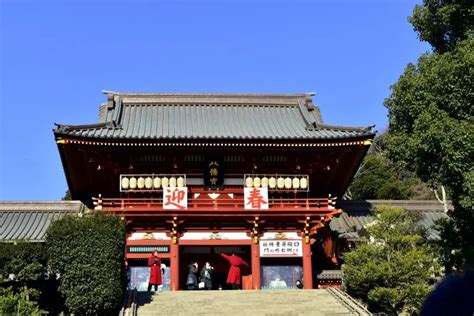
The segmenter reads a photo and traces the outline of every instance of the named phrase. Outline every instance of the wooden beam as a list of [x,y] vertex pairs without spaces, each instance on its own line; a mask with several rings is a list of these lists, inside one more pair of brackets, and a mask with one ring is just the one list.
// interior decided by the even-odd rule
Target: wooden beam
[[179,244],[175,244],[171,242],[170,245],[170,269],[171,274],[170,285],[171,291],[178,291],[179,289]]
[[251,248],[251,259],[252,281],[252,288],[255,290],[261,289],[261,274],[260,253],[260,248],[259,244],[256,243],[252,243]]
[[311,249],[311,245],[310,243],[306,243],[304,238],[302,239],[303,255],[303,278],[304,288],[307,289],[313,289],[313,285],[312,266]]

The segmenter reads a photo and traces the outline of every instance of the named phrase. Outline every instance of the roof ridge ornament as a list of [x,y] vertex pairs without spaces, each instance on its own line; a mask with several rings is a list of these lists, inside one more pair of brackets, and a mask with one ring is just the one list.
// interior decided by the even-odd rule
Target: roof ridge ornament
[[315,92],[301,93],[221,93],[217,93],[180,92],[167,92],[169,93],[161,92],[122,92],[103,89],[101,91],[103,94],[115,96],[117,95],[122,96],[176,96],[181,97],[185,96],[208,97],[253,97],[257,98],[280,97],[294,98],[301,97],[314,96]]
[[315,131],[323,129],[329,129],[341,131],[359,131],[372,132],[372,128],[376,127],[374,126],[376,125],[372,125],[364,127],[354,127],[335,125],[327,124],[315,122],[314,122],[306,127],[307,130]]
[[66,125],[55,123],[53,124],[57,127],[56,128],[55,132],[61,133],[62,132],[67,132],[72,130],[85,129],[89,129],[106,128],[119,129],[122,127],[114,120],[110,121],[103,122],[90,124],[76,125]]
[[[60,137],[67,135],[83,139],[88,138],[124,140],[139,139],[143,138],[156,140],[163,139],[220,139],[254,139],[276,140],[291,139],[337,139],[373,136],[369,128],[334,126],[324,124],[318,106],[313,103],[313,93],[263,95],[240,94],[226,95],[198,94],[193,95],[187,94],[127,94],[104,90],[108,99],[98,123],[79,125],[58,125],[54,130],[55,134]],[[211,130],[206,128],[206,121],[218,114],[220,121],[219,127]],[[183,124],[191,120],[197,124]],[[188,103],[194,107],[184,108]],[[181,126],[179,130],[170,127]],[[195,109],[195,105],[203,106]]]
[[308,112],[311,110],[308,106],[308,99],[307,97],[303,100],[302,98],[298,98],[298,100],[297,101],[299,110],[303,118],[306,123],[306,129],[309,126],[314,124],[317,123],[314,119],[315,118],[311,118]]

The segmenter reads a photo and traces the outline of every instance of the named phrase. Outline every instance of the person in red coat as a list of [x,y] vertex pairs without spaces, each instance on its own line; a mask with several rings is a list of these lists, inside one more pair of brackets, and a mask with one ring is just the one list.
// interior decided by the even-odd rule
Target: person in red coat
[[148,260],[148,265],[150,268],[150,275],[149,280],[148,291],[150,291],[153,285],[155,287],[155,291],[159,290],[158,289],[158,286],[162,284],[161,259],[158,256],[158,251],[154,250]]
[[241,258],[240,257],[233,254],[230,256],[223,253],[221,253],[221,256],[225,258],[230,264],[231,265],[228,274],[227,280],[226,282],[230,285],[232,289],[238,289],[240,288],[241,278],[241,266],[249,268],[249,265]]

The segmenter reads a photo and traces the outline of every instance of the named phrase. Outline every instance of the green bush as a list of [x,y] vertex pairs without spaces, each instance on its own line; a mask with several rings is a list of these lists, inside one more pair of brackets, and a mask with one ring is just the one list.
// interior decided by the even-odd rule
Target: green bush
[[47,268],[47,259],[44,244],[42,243],[22,243],[15,244],[11,243],[0,243],[0,283],[10,279],[20,282],[36,281],[42,279],[46,276]]
[[395,200],[414,199],[430,199],[434,198],[425,184],[401,167],[395,165],[381,153],[374,152],[368,154],[364,160],[363,165],[353,180],[350,187],[351,199],[357,200],[372,199],[391,199]]
[[30,316],[40,315],[40,310],[37,302],[30,300],[36,298],[39,293],[35,290],[29,289],[25,287],[21,288],[20,292],[16,293],[11,286],[6,288],[0,287],[0,315]]
[[126,273],[124,264],[125,230],[125,224],[118,218],[96,214],[84,217],[78,217],[68,216],[54,222],[47,231],[46,241],[49,266],[52,272],[59,276],[59,290],[63,297],[65,306],[68,312],[78,315],[101,315],[116,314],[121,305],[126,283]]
[[384,206],[377,210],[376,221],[367,228],[370,238],[359,245],[352,251],[344,255],[343,276],[344,285],[349,294],[366,302],[371,311],[383,313],[387,315],[396,315],[401,313],[416,314],[425,298],[431,290],[433,278],[440,274],[440,268],[433,253],[427,245],[417,225],[417,220],[404,210],[400,208]]
[[24,292],[26,287],[32,293],[39,294],[34,296],[30,295],[28,297],[36,302],[42,310],[46,311],[53,315],[57,314],[62,310],[61,301],[57,291],[57,283],[54,277],[48,274],[47,267],[47,263],[46,248],[44,243],[31,243],[22,242],[18,243],[0,243],[0,288],[11,288],[12,295],[7,295],[5,291],[2,298],[3,310],[9,303],[16,304],[19,298],[13,294],[17,295]]

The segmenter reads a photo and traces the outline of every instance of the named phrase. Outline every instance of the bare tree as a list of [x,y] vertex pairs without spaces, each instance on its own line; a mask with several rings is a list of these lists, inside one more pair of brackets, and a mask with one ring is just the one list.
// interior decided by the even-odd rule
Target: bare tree
[[448,211],[447,198],[445,189],[443,185],[440,186],[441,192],[441,199],[439,196],[438,192],[438,188],[436,188],[432,189],[437,200],[442,204],[444,208],[444,212],[447,213]]

